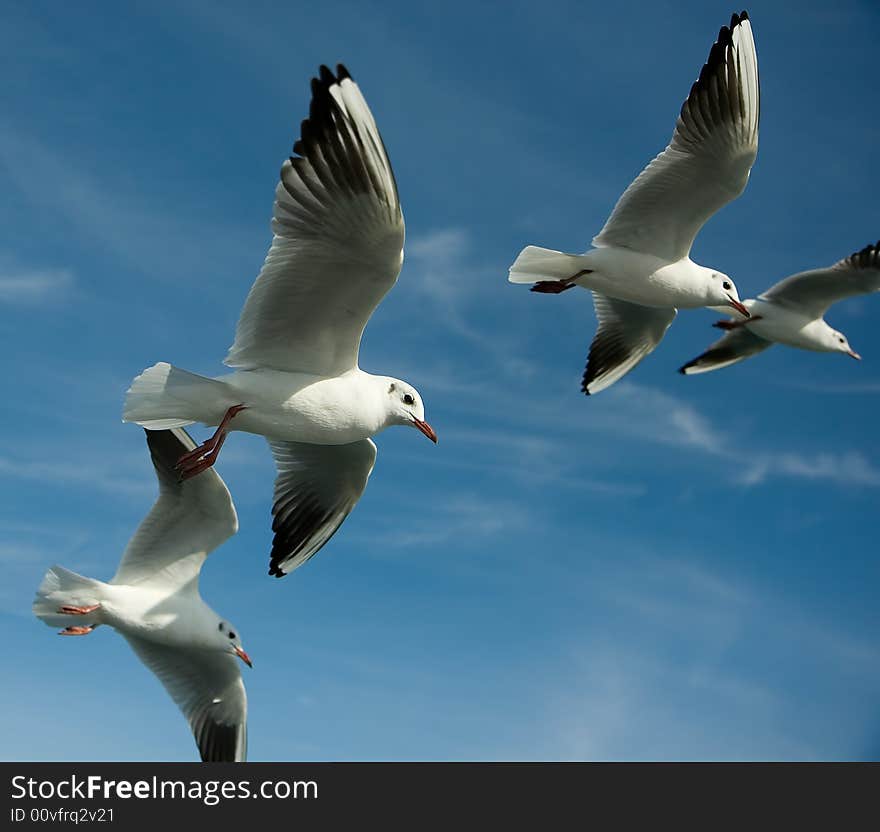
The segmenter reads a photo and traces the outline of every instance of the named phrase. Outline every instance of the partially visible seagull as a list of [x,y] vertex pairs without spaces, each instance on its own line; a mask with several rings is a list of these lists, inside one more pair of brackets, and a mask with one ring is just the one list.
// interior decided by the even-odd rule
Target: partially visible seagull
[[717,211],[743,192],[757,153],[759,114],[759,86],[756,52],[749,19],[746,11],[732,16],[729,27],[723,26],[706,62],[681,109],[671,141],[624,192],[602,230],[592,241],[594,248],[579,256],[533,246],[524,248],[510,269],[509,280],[514,283],[534,283],[531,291],[556,294],[578,285],[592,291],[599,327],[590,349],[581,389],[586,395],[596,393],[616,382],[656,348],[676,314],[676,308],[731,307],[748,316],[731,278],[717,270],[697,265],[689,259],[690,248],[702,225]]
[[880,290],[880,240],[825,268],[801,272],[787,277],[754,299],[748,299],[744,303],[751,315],[748,319],[722,320],[713,325],[727,332],[705,352],[679,369],[685,375],[704,373],[729,366],[759,353],[777,343],[819,352],[841,352],[857,360],[862,357],[852,349],[845,335],[829,326],[823,318],[827,309],[839,300]]
[[280,578],[309,559],[332,537],[362,495],[376,458],[376,447],[370,438],[391,425],[413,426],[436,444],[438,436],[425,420],[422,399],[412,385],[398,379],[366,373],[357,366],[361,335],[372,313],[396,281],[403,261],[404,224],[393,172],[376,124],[360,91],[345,68],[339,64],[336,75],[322,65],[319,78],[313,79],[310,111],[290,159],[283,163],[274,206],[273,243],[242,311],[234,342],[225,360],[236,372],[214,379],[194,375],[163,362],[144,371],[131,383],[122,418],[156,430],[201,422],[218,428],[212,437],[178,462],[184,480],[213,465],[229,430],[242,430],[267,437],[278,468],[272,512],[274,537],[269,573]]
[[208,554],[237,531],[238,521],[229,492],[219,475],[213,471],[192,481],[181,482],[175,470],[177,459],[196,445],[183,429],[147,433],[147,441],[159,484],[159,498],[130,541],[114,576],[108,583],[78,575],[56,564],[45,573],[33,604],[33,613],[51,627],[62,627],[61,636],[85,636],[104,623],[123,635],[138,657],[157,676],[189,722],[203,762],[245,761],[247,741],[247,700],[237,660],[252,666],[235,627],[215,613],[201,598],[198,587],[199,572]]

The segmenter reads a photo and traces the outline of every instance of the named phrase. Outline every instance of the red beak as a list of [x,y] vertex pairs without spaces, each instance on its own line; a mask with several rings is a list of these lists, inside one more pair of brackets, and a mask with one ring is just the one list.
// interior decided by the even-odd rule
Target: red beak
[[239,647],[234,648],[236,654],[249,668],[253,667],[252,663],[247,653],[243,649]]
[[857,353],[854,351],[850,349],[849,351],[848,349],[848,355],[857,360],[861,360],[861,356]]
[[732,296],[728,295],[728,300],[730,305],[735,309],[742,315],[747,318],[751,317],[750,313],[743,303],[733,298]]
[[435,444],[438,442],[438,438],[434,430],[427,422],[414,418],[413,423],[417,428],[421,432]]

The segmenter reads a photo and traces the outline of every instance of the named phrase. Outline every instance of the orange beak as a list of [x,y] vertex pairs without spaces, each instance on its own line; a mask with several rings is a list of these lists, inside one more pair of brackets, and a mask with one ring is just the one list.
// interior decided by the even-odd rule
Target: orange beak
[[436,444],[438,442],[438,438],[435,432],[427,422],[414,418],[413,423],[417,429],[433,442]]
[[247,653],[243,649],[239,647],[234,648],[235,653],[249,668],[253,667],[251,660]]

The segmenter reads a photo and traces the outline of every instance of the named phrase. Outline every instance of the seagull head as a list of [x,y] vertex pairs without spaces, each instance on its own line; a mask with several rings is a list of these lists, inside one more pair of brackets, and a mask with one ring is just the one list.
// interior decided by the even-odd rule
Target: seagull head
[[705,305],[723,313],[732,308],[743,317],[747,318],[751,317],[749,310],[740,300],[737,289],[730,277],[723,273],[712,270],[707,270],[709,275],[708,296],[709,302]]
[[220,649],[224,652],[229,653],[239,658],[249,667],[253,666],[250,658],[243,648],[237,631],[228,621],[220,620],[217,625],[215,641]]
[[842,352],[857,360],[861,360],[861,356],[852,349],[845,335],[840,332],[828,327],[823,340],[823,344],[827,347],[828,351]]
[[389,420],[391,424],[409,425],[417,429],[435,444],[439,441],[434,430],[424,419],[424,405],[418,392],[410,385],[405,382],[395,379],[388,379],[387,389]]

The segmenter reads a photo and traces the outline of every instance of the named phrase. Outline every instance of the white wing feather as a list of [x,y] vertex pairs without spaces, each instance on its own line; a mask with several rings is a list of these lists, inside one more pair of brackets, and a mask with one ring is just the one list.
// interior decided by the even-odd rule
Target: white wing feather
[[594,305],[599,324],[596,334],[591,344],[587,364],[582,381],[582,391],[589,396],[609,387],[627,373],[656,348],[677,314],[676,308],[646,307],[593,292]]
[[880,290],[880,240],[839,261],[831,267],[803,272],[785,278],[760,295],[760,299],[777,303],[809,314],[816,318],[821,317],[831,305],[843,299]]
[[269,573],[281,577],[300,566],[322,548],[338,529],[362,495],[376,459],[376,447],[370,438],[345,445],[317,445],[293,442],[269,441],[278,470],[272,510],[274,538]]
[[189,480],[181,483],[174,467],[180,456],[194,448],[195,443],[184,429],[179,428],[165,431],[146,431],[148,445],[159,484],[159,496],[151,511],[141,523],[125,550],[116,573],[109,583],[131,585],[155,582],[171,586],[183,586],[194,582],[207,555],[237,531],[238,521],[229,491],[217,472],[212,468]]
[[262,367],[334,377],[357,366],[360,338],[371,314],[396,281],[403,259],[404,225],[393,172],[380,135],[365,100],[343,66],[339,66],[335,77],[325,66],[312,84],[312,99],[309,118],[302,123],[301,138],[294,146],[295,156],[283,164],[276,195],[272,225],[274,237],[262,271],[250,291],[239,320],[235,340],[225,360],[226,365],[244,369]]
[[651,162],[622,195],[602,230],[593,240],[594,246],[618,246],[676,261],[689,254],[694,238],[709,217],[743,192],[757,153],[759,114],[759,88],[756,52],[750,24],[747,14],[732,16],[730,28],[723,26],[696,83],[683,105],[669,146]]
[[232,762],[245,760],[247,747],[247,698],[236,657],[230,654],[200,650],[189,650],[156,643],[142,638],[122,633],[138,657],[159,679],[187,719],[204,762]]

